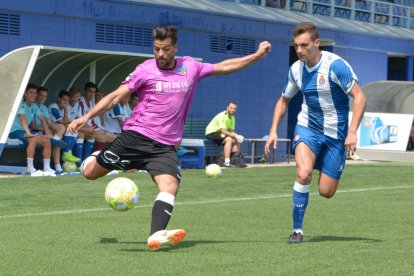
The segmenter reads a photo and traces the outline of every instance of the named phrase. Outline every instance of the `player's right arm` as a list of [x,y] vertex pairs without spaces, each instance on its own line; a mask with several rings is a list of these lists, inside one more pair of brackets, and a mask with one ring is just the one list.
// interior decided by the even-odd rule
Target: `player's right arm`
[[68,125],[70,122],[68,114],[68,110],[67,106],[64,106],[63,118],[61,122],[59,122],[65,126],[69,126]]
[[223,128],[220,129],[221,134],[225,134],[223,135],[231,137],[235,139],[237,138],[237,133],[233,131]]
[[27,138],[35,136],[35,135],[31,133],[26,117],[24,113],[20,113],[22,114],[18,114],[18,115],[20,118],[22,126],[25,132],[25,137],[27,137]]
[[287,107],[290,101],[297,93],[300,89],[296,81],[298,75],[298,71],[300,67],[300,64],[298,60],[290,67],[288,75],[288,80],[285,88],[281,96],[277,102],[274,109],[274,113],[272,121],[272,125],[269,133],[269,137],[267,139],[264,150],[266,155],[270,153],[270,147],[273,142],[273,148],[276,149],[277,147],[277,139],[278,141],[277,130],[279,125],[283,118],[285,113],[286,113]]
[[283,118],[290,100],[282,95],[277,102],[275,106],[274,113],[272,121],[272,125],[265,146],[265,153],[266,155],[270,153],[270,147],[273,142],[273,148],[276,149],[277,147],[277,138],[278,140],[277,131],[278,127]]
[[85,125],[91,119],[101,114],[110,109],[115,105],[122,101],[120,100],[130,93],[129,89],[126,85],[122,84],[114,91],[109,94],[103,98],[87,113],[80,118],[77,119],[68,125],[67,132],[72,133],[77,132],[79,128]]

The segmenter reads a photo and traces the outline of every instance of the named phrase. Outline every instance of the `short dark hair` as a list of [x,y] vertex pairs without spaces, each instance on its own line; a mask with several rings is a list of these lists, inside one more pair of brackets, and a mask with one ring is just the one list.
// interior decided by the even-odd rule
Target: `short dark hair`
[[174,26],[161,25],[157,25],[153,30],[153,41],[157,40],[161,40],[162,41],[166,39],[171,38],[171,40],[174,46],[177,43],[178,29]]
[[38,90],[38,86],[32,83],[28,83],[28,84],[25,91],[29,91],[27,90],[32,89]]
[[87,82],[85,85],[84,89],[85,91],[89,88],[93,88],[97,89],[97,85],[95,83],[91,82]]
[[44,91],[48,92],[48,88],[41,86],[40,85],[37,89],[38,92],[43,91]]
[[63,98],[61,97],[66,96],[70,97],[69,92],[66,90],[60,90],[58,96],[58,98]]
[[77,87],[74,86],[70,87],[69,91],[69,95],[74,95],[72,94],[79,93],[80,95],[80,89]]
[[317,39],[319,39],[319,34],[317,28],[315,24],[311,22],[303,22],[299,24],[295,26],[295,27],[293,30],[293,38],[294,38],[305,33],[309,33],[310,35],[311,40],[314,41]]
[[229,104],[237,105],[237,102],[236,102],[232,100],[228,102],[227,106],[231,105]]

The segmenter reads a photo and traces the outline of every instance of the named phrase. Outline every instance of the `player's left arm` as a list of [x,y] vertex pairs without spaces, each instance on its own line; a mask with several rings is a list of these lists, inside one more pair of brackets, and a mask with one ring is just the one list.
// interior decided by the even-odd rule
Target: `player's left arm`
[[357,130],[364,114],[366,103],[366,99],[364,94],[362,90],[356,81],[355,81],[354,85],[352,89],[349,94],[353,99],[353,114],[351,122],[349,127],[348,134],[346,138],[345,143],[346,150],[352,154],[356,151],[357,137]]
[[224,60],[224,61],[214,64],[214,71],[213,75],[219,75],[230,74],[241,70],[245,68],[254,63],[260,59],[264,58],[271,50],[271,45],[269,41],[264,41],[259,44],[259,47],[255,53],[238,58]]

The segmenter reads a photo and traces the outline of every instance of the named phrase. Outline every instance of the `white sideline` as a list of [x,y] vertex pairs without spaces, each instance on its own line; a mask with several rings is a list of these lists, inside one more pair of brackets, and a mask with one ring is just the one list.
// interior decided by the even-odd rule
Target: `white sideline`
[[[284,198],[288,198],[293,195],[291,193],[287,194],[273,195],[252,197],[234,198],[213,200],[209,200],[192,202],[178,202],[174,205],[195,205],[216,203],[235,202],[241,201],[260,200],[271,199]],[[34,213],[17,214],[11,215],[6,215],[0,216],[0,219],[15,218],[20,218],[42,216],[73,214],[91,212],[110,211],[110,208],[94,208],[92,209],[83,209],[65,210],[52,212]],[[414,185],[404,185],[406,186],[388,187],[364,188],[359,189],[339,190],[338,189],[337,193],[350,193],[367,192],[371,192],[389,190],[407,189],[414,188]],[[138,205],[137,208],[152,208],[152,204],[150,205]],[[315,195],[318,193],[311,193],[311,195]]]

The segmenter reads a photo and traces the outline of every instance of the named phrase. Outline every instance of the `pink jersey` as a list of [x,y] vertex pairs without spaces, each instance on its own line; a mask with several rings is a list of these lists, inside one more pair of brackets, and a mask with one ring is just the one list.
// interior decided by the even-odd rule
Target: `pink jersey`
[[123,130],[132,130],[163,144],[170,145],[176,145],[181,139],[185,121],[193,99],[195,91],[200,80],[205,77],[213,73],[214,69],[213,64],[203,63],[199,62],[190,57],[176,58],[176,65],[173,69],[164,70],[157,67],[155,58],[148,60],[138,65],[136,69],[132,72],[122,84],[127,85],[131,93],[138,93],[139,101],[138,106],[134,109],[130,118],[126,120],[123,126]]

